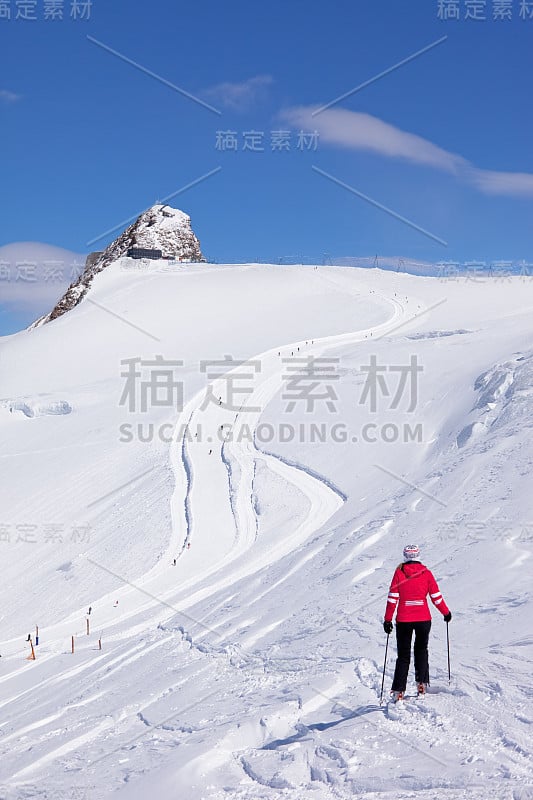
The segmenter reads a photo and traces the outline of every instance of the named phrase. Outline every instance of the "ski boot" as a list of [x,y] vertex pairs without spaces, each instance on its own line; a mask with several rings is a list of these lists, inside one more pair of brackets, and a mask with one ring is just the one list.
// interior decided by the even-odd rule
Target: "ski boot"
[[402,691],[391,691],[391,701],[394,703],[403,702],[404,697],[405,693]]

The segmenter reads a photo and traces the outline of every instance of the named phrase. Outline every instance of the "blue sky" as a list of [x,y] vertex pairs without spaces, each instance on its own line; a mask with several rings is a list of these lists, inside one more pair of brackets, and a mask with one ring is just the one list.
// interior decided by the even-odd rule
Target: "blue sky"
[[[82,253],[105,247],[118,233],[97,237],[157,201],[179,192],[169,204],[187,211],[207,257],[219,261],[313,259],[380,254],[427,260],[508,259],[533,261],[531,226],[533,179],[531,72],[533,61],[533,4],[522,0],[444,3],[459,8],[460,19],[439,20],[437,0],[412,0],[408,3],[340,0],[331,3],[228,0],[225,4],[160,0],[150,5],[134,0],[93,0],[89,19],[71,19],[72,0],[63,1],[64,19],[45,19],[46,0],[35,0],[35,20],[15,19],[23,0],[10,0],[11,19],[0,18],[0,112],[3,142],[1,164],[3,204],[0,245],[31,240]],[[5,315],[0,332],[15,329],[28,310],[5,298],[6,282],[0,279]],[[290,131],[289,149],[272,150],[272,131]],[[217,149],[217,135],[230,130],[237,149]],[[298,146],[298,132],[310,133],[320,132],[310,149]],[[477,7],[487,19],[464,19]],[[243,149],[245,143],[264,146],[264,150]]]

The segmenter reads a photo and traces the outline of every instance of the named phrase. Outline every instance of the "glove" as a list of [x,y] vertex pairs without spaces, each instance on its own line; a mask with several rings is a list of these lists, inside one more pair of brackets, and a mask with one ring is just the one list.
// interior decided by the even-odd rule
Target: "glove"
[[452,616],[451,612],[449,612],[445,615],[444,616],[444,621],[447,623],[451,622]]
[[384,620],[383,625],[384,630],[387,635],[391,634],[393,630],[393,625],[391,621],[385,621]]

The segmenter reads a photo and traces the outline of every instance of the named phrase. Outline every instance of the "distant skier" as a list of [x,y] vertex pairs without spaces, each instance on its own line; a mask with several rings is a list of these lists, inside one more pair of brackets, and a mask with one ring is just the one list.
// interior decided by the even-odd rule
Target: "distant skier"
[[433,603],[442,614],[447,623],[451,620],[452,616],[443,598],[432,572],[419,561],[420,553],[417,545],[407,545],[403,551],[404,562],[396,568],[390,587],[383,626],[386,633],[391,634],[393,629],[392,620],[395,610],[397,610],[396,622],[397,658],[391,693],[393,700],[402,700],[405,694],[411,654],[411,643],[413,632],[415,633],[414,652],[415,678],[419,694],[424,694],[429,683],[428,642],[431,625],[431,616],[427,600],[428,593]]
[[89,614],[87,615],[90,615],[92,610],[92,607],[90,606],[87,613]]
[[175,557],[173,560],[173,566],[176,566],[177,560]]

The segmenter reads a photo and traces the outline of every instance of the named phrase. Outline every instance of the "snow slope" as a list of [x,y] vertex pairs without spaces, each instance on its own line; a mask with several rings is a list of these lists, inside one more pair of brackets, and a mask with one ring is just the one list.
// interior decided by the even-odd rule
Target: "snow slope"
[[[0,797],[141,798],[154,791],[162,798],[369,798],[533,797],[531,761],[531,616],[530,566],[533,512],[529,481],[532,459],[533,288],[530,279],[447,281],[371,270],[243,265],[139,266],[124,258],[97,275],[86,298],[69,313],[43,327],[0,340],[0,424],[2,476],[0,647]],[[396,715],[378,704],[385,640],[381,624],[388,584],[405,543],[415,540],[435,574],[454,614],[450,628],[453,681],[448,685],[444,622],[435,617],[431,643],[432,694]],[[146,412],[124,403],[126,359],[155,360],[158,356],[183,362],[176,368],[183,391],[182,408],[152,404]],[[309,413],[302,399],[287,411],[287,371],[295,358],[337,359],[334,408],[322,401]],[[421,368],[414,400],[404,393],[395,408],[390,394],[378,393],[375,410],[363,401],[366,367],[375,357],[392,385],[413,356]],[[200,361],[227,358],[246,360],[218,379],[199,369]],[[35,661],[26,661],[35,624],[41,633]],[[229,405],[228,385],[251,388]],[[385,688],[389,688],[394,661],[391,641]]]

